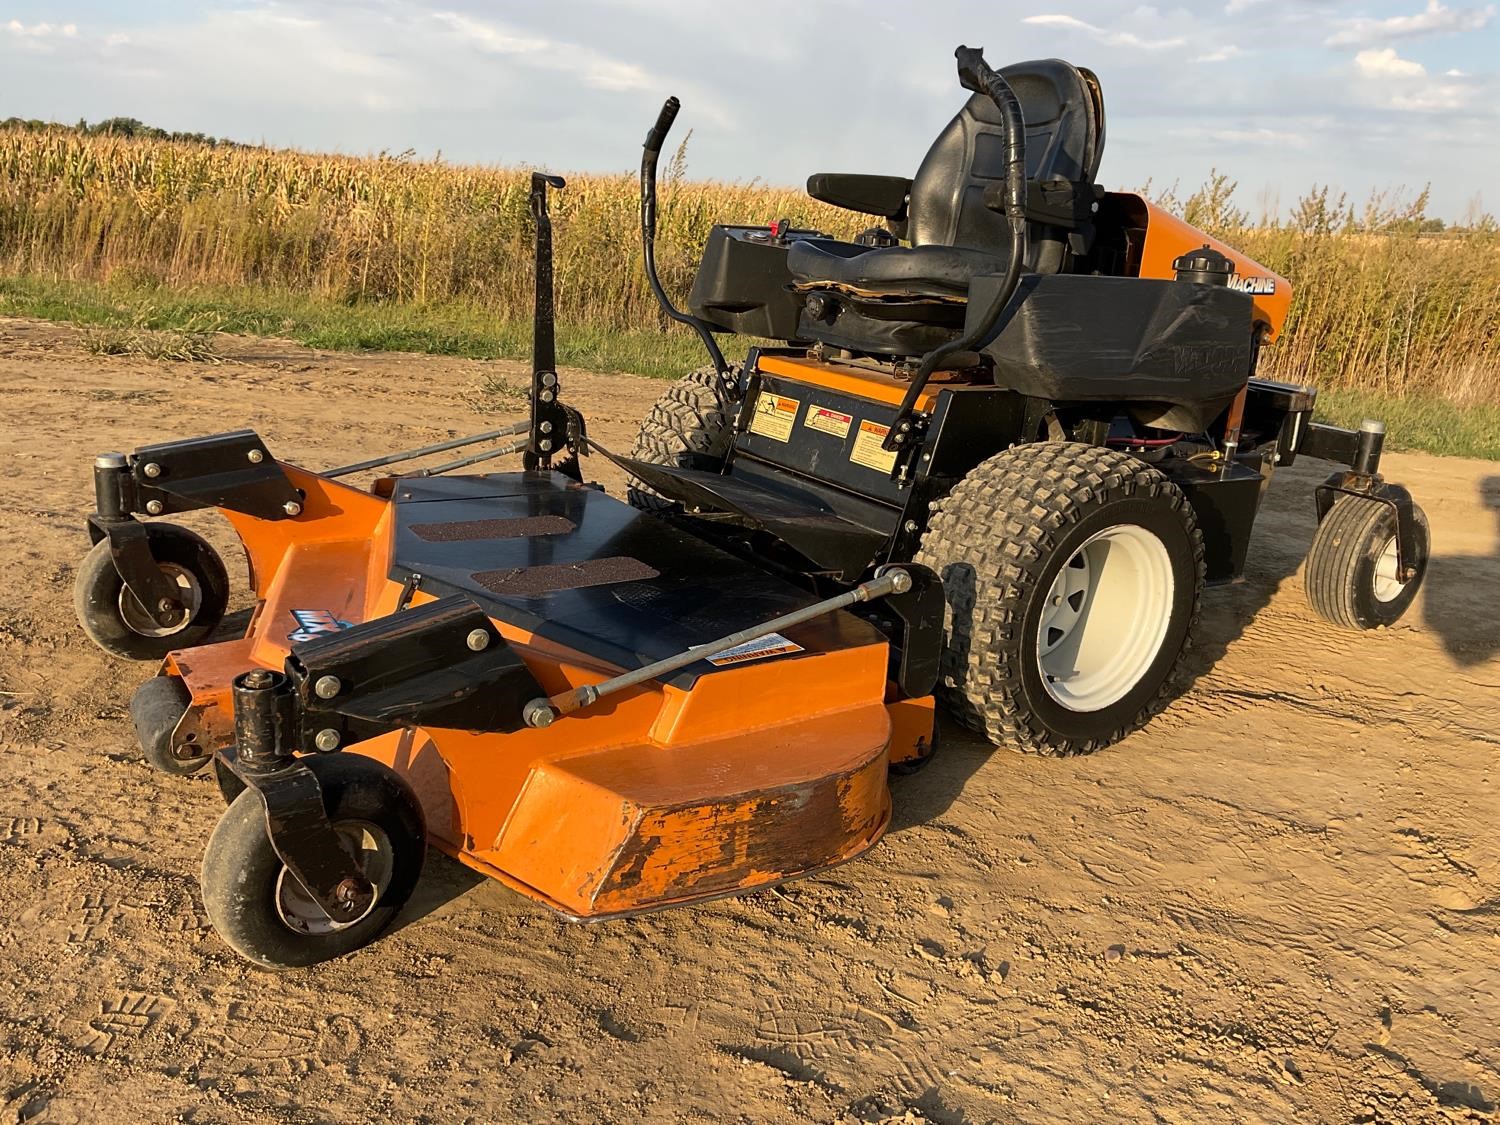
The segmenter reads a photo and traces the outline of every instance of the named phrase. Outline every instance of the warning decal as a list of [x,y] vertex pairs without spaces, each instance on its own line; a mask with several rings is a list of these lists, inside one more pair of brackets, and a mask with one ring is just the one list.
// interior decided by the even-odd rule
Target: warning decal
[[882,449],[882,445],[889,431],[890,427],[867,420],[861,420],[850,458],[852,462],[886,473],[893,472],[896,460],[896,452]]
[[708,662],[716,666],[728,666],[776,656],[804,651],[801,647],[778,633],[772,633],[760,638],[720,652],[709,658]]
[[757,398],[750,427],[751,432],[782,442],[789,442],[800,401],[786,396],[762,392]]
[[810,405],[803,424],[809,428],[830,434],[841,439],[847,436],[853,419],[851,415],[843,413],[824,407]]

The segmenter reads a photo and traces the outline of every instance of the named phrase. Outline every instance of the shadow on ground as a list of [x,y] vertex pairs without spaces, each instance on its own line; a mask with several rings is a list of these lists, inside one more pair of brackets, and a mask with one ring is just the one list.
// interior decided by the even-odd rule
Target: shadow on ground
[[1481,505],[1494,515],[1497,524],[1490,555],[1436,555],[1430,560],[1423,591],[1423,617],[1427,626],[1439,636],[1446,651],[1458,663],[1467,667],[1481,664],[1500,654],[1500,628],[1497,624],[1497,603],[1500,599],[1500,474],[1481,479],[1479,490]]

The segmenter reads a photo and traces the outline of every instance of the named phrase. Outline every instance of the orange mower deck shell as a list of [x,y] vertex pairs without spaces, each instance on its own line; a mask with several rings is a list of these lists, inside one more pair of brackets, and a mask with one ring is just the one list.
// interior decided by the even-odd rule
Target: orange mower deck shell
[[[877,841],[890,821],[888,765],[931,752],[932,699],[886,703],[888,653],[886,643],[828,643],[830,630],[802,627],[786,632],[805,652],[718,669],[687,690],[654,682],[608,698],[547,728],[500,734],[426,728],[393,732],[344,749],[382,761],[406,777],[424,808],[432,845],[569,917],[588,918],[627,913],[732,893],[804,874],[855,857]],[[281,669],[299,624],[291,610],[318,606],[349,625],[395,612],[402,586],[390,579],[392,502],[290,466],[283,467],[306,501],[298,519],[268,522],[225,512],[246,544],[259,603],[247,638],[171,653],[164,670],[181,677],[191,692],[191,708],[173,736],[209,750],[232,744],[231,681],[250,666]],[[600,681],[620,671],[497,619],[495,625],[549,694]],[[411,604],[432,600],[419,590]]]

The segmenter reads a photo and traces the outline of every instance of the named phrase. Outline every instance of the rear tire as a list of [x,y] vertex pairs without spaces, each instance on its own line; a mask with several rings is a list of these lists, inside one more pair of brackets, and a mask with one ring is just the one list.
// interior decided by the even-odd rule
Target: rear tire
[[134,660],[160,660],[172,651],[194,647],[204,642],[222,619],[229,597],[229,579],[223,562],[211,546],[193,531],[172,524],[156,523],[146,525],[152,555],[164,572],[182,589],[186,612],[182,621],[165,627],[152,620],[129,593],[115,568],[107,539],[97,543],[81,562],[74,586],[75,612],[84,631],[99,647],[114,656]]
[[[648,463],[681,468],[701,467],[706,463],[722,463],[729,450],[732,434],[730,420],[724,408],[721,380],[712,366],[696,370],[672,385],[655,403],[640,426],[629,457]],[[683,510],[679,502],[662,497],[643,482],[632,478],[627,489],[628,502],[640,510],[657,513],[669,513]]]
[[351,953],[371,942],[390,926],[416,886],[426,857],[425,824],[420,806],[403,778],[381,763],[350,753],[301,760],[317,775],[329,819],[360,851],[366,876],[377,885],[375,901],[364,917],[347,924],[335,923],[319,910],[273,850],[267,834],[265,807],[257,791],[243,790],[224,813],[205,850],[200,879],[205,911],[222,940],[252,963],[266,969],[300,968]]
[[1122,452],[1076,443],[1042,442],[1013,447],[980,464],[936,507],[915,560],[934,569],[943,578],[949,618],[938,689],[956,719],[994,743],[1052,756],[1086,753],[1111,744],[1148,722],[1173,699],[1199,609],[1204,577],[1203,544],[1191,506],[1181,491],[1158,470]]
[[1408,563],[1417,573],[1403,583],[1396,571],[1396,514],[1386,503],[1348,494],[1339,495],[1318,528],[1307,557],[1304,580],[1308,601],[1318,614],[1335,625],[1358,631],[1393,625],[1409,609],[1425,576],[1430,550],[1428,521],[1422,509],[1412,506],[1418,541],[1410,545]]

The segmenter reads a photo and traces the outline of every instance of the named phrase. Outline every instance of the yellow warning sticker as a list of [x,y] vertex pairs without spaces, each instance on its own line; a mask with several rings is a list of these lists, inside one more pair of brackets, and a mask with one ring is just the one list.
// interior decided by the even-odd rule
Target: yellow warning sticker
[[851,461],[888,474],[894,470],[896,459],[896,452],[883,450],[882,445],[889,431],[889,427],[867,420],[861,420],[850,457]]
[[830,434],[841,439],[847,436],[853,419],[851,415],[839,412],[828,408],[811,405],[804,419],[804,425],[809,428]]
[[786,396],[762,392],[757,398],[750,428],[751,432],[782,442],[789,442],[800,401]]
[[804,651],[802,647],[791,641],[778,633],[773,633],[720,652],[708,658],[708,662],[716,666],[728,666],[776,656]]

